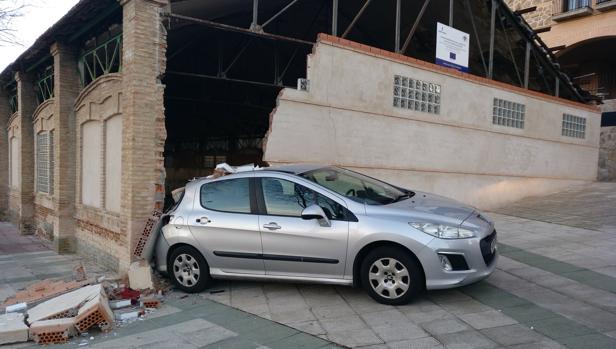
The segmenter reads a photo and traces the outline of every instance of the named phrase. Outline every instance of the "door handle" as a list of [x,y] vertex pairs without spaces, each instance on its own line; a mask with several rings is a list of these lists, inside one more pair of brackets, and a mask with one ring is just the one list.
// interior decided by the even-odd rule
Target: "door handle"
[[197,217],[196,222],[202,224],[207,224],[211,222],[211,220],[207,217],[200,217],[202,218],[198,218]]
[[269,222],[271,223],[265,224],[264,223],[263,227],[270,230],[276,230],[281,229],[281,226],[274,222]]

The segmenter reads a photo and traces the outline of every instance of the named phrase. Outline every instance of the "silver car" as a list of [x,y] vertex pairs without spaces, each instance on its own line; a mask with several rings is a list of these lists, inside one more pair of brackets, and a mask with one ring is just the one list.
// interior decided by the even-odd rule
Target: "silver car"
[[330,284],[363,286],[376,301],[386,304],[405,304],[423,290],[450,288],[473,283],[490,275],[495,268],[497,259],[496,234],[493,222],[482,213],[470,207],[446,198],[426,193],[404,189],[343,168],[312,165],[290,165],[240,172],[213,179],[196,179],[186,185],[183,195],[163,218],[162,233],[156,243],[155,259],[158,270],[169,275],[178,288],[187,292],[198,292],[204,289],[212,279],[239,279],[326,283]]

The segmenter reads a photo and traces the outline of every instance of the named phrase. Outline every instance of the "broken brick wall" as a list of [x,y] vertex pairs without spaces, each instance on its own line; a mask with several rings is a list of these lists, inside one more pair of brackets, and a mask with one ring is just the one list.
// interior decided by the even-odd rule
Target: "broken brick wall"
[[[572,185],[591,182],[596,179],[599,144],[600,116],[597,108],[490,80],[358,43],[321,34],[315,52],[309,56],[307,77],[310,83],[308,91],[284,89],[272,118],[263,159],[271,164],[306,162],[340,165],[406,188],[431,192],[442,195],[485,209],[507,204],[527,196],[547,194]],[[428,85],[438,86],[439,106],[438,112],[429,113],[427,108],[408,108],[400,103],[401,93],[396,96],[395,84],[401,85],[402,77],[421,83],[427,96]],[[495,100],[513,101],[525,106],[525,124],[521,129],[497,124],[493,116]],[[563,136],[561,131],[563,112],[586,118],[586,133],[583,139]]]
[[122,200],[121,204],[122,232],[126,234],[128,246],[119,257],[121,262],[120,269],[127,270],[134,249],[153,210],[161,210],[164,202],[164,184],[165,176],[163,150],[166,137],[164,103],[164,86],[160,80],[165,71],[166,63],[166,30],[163,24],[163,13],[168,4],[168,0],[122,0],[123,14],[123,43],[122,88],[123,110],[122,183]]

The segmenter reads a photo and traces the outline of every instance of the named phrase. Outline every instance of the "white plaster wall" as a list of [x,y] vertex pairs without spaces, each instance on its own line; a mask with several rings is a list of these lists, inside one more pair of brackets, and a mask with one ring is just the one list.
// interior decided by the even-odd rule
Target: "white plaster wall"
[[121,205],[121,177],[122,155],[122,115],[117,115],[105,121],[105,208],[109,211],[119,213]]
[[82,156],[81,160],[82,168],[82,175],[81,180],[82,186],[81,190],[82,196],[82,204],[93,207],[101,207],[101,180],[102,176],[101,149],[102,144],[101,139],[101,123],[98,121],[88,121],[82,125]]
[[[600,122],[599,114],[585,107],[578,107],[432,71],[320,42],[308,62],[309,93],[285,88],[279,99],[279,104],[272,116],[264,157],[269,163],[316,162],[342,165],[406,187],[438,193],[486,209],[531,195],[538,195],[596,179]],[[440,84],[442,88],[441,115],[435,115],[392,107],[394,74]],[[525,129],[518,129],[492,124],[492,104],[495,97],[526,104]],[[587,118],[586,139],[579,139],[560,136],[563,112]]]

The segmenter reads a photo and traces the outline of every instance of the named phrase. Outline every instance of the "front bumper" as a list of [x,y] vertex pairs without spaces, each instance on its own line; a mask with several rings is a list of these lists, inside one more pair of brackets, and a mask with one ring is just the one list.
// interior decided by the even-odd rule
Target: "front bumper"
[[[430,290],[433,289],[443,289],[457,287],[470,284],[481,280],[489,276],[495,270],[498,259],[498,252],[496,246],[496,232],[494,229],[491,233],[485,236],[466,239],[451,239],[451,240],[435,238],[422,250],[418,257],[423,266],[426,278],[426,288]],[[442,268],[439,257],[439,254],[449,255],[454,254],[463,256],[468,266],[468,270],[461,270],[447,271]],[[490,250],[494,244],[494,251]]]

